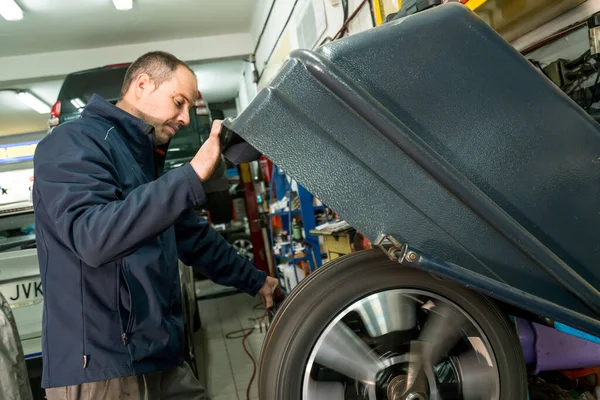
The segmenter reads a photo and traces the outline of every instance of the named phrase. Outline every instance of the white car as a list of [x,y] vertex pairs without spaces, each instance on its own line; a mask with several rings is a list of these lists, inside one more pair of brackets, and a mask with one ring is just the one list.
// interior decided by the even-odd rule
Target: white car
[[0,290],[13,309],[26,359],[41,357],[41,326],[43,297],[37,255],[35,248],[35,240],[33,206],[31,199],[31,190],[33,170],[29,168],[10,171],[0,172]]
[[35,247],[35,234],[30,232],[27,227],[33,226],[33,211],[22,213],[0,214],[0,291],[9,303],[14,314],[26,359],[41,357],[41,337],[43,297],[37,254]]

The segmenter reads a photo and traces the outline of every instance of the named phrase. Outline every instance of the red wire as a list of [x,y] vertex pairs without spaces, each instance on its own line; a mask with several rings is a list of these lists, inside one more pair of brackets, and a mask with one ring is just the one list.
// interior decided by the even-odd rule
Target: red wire
[[343,22],[342,26],[338,32],[333,36],[333,40],[336,40],[339,35],[341,34],[351,21],[355,18],[358,13],[363,7],[367,2],[369,0],[363,0],[362,2],[355,10],[347,19],[347,20]]
[[[248,331],[244,336],[242,340],[242,344],[245,351],[251,360],[253,364],[253,371],[252,376],[247,387],[246,396],[246,400],[250,400],[250,395],[251,387],[255,377],[257,370],[256,372],[257,367],[255,359],[249,351],[245,343],[247,338],[254,332],[255,328],[253,328],[248,330]],[[258,322],[259,327],[268,314],[268,310],[265,310],[265,312]]]

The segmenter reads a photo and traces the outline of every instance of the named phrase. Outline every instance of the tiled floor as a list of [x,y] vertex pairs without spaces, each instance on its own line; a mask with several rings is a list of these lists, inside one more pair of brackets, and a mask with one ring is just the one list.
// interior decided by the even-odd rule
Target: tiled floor
[[[245,294],[234,294],[228,296],[212,299],[202,300],[198,302],[202,322],[203,342],[205,347],[203,353],[205,381],[211,400],[246,400],[246,390],[253,372],[253,365],[251,360],[245,352],[242,345],[243,332],[238,332],[233,339],[226,338],[228,333],[251,327],[255,324],[252,319],[258,320],[263,314],[265,309],[259,308],[260,300]],[[246,341],[249,350],[257,361],[260,356],[260,351],[264,337],[265,329],[261,332],[256,328]],[[250,399],[258,399],[257,386],[257,376],[255,376],[251,389]]]

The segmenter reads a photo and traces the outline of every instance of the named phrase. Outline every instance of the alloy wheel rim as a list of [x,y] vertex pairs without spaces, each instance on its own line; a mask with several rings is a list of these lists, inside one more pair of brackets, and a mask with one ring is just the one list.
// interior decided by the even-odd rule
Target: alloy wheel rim
[[488,339],[479,325],[464,309],[451,300],[429,291],[412,289],[392,289],[378,292],[359,299],[338,313],[319,336],[312,347],[304,373],[302,388],[302,400],[386,399],[393,400],[500,400],[499,373],[495,355]]
[[253,260],[254,256],[253,251],[253,246],[251,242],[246,239],[238,239],[233,242],[232,246],[236,249],[237,253],[251,260]]

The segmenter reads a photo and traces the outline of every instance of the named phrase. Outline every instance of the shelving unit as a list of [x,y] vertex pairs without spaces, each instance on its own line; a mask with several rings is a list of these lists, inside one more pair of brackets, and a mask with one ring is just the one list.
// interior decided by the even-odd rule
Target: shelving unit
[[[279,261],[294,265],[301,261],[306,261],[310,266],[311,272],[322,265],[322,258],[328,255],[325,253],[321,253],[318,237],[310,233],[316,226],[316,214],[320,211],[326,211],[325,205],[313,206],[314,197],[301,185],[296,182],[299,206],[296,210],[292,205],[293,183],[280,168],[274,165],[272,171],[271,184],[269,189],[270,193],[270,205],[274,202],[279,201],[287,197],[286,211],[271,212],[269,215],[270,238],[277,278],[281,280],[279,269],[277,267]],[[291,251],[291,256],[275,254],[275,243],[273,221],[273,217],[281,217],[282,230],[288,232]],[[292,226],[293,218],[297,216],[302,220],[303,239],[300,241],[293,239],[293,231]],[[305,246],[307,255],[302,257],[296,257],[294,253],[294,243],[302,242]],[[296,268],[296,280],[299,281]]]

